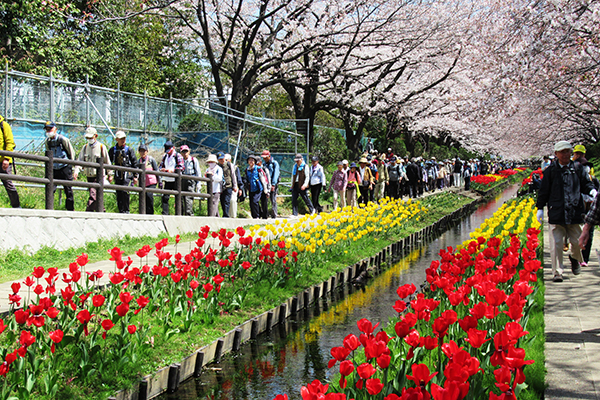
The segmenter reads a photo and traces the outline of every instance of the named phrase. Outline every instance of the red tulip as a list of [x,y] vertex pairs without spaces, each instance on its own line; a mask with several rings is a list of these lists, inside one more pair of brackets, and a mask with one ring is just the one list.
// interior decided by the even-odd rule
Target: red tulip
[[487,334],[487,330],[478,330],[474,328],[468,331],[468,338],[465,340],[468,341],[472,347],[476,348],[480,348],[483,344],[492,339],[486,339]]
[[245,270],[247,270],[251,267],[251,263],[248,261],[244,261],[242,264],[242,268]]
[[424,364],[412,364],[411,368],[412,376],[408,375],[406,377],[414,382],[417,387],[422,387],[426,386],[429,382],[437,373],[437,372],[430,374],[429,368]]
[[128,325],[127,329],[130,334],[134,334],[135,333],[137,329],[136,325]]
[[288,400],[288,398],[287,394],[279,394],[272,400]]
[[147,306],[149,302],[149,298],[141,295],[135,300],[140,308],[143,308]]
[[379,324],[378,322],[374,327],[372,324],[368,319],[364,318],[357,322],[358,329],[362,332],[368,335],[371,335],[374,330],[375,329],[376,329]]
[[103,295],[97,294],[99,295],[94,295],[92,298],[92,303],[94,307],[100,307],[104,304],[105,300],[105,298]]
[[376,369],[369,363],[363,363],[356,368],[358,375],[363,379],[369,379],[376,371]]
[[44,275],[45,271],[45,270],[43,267],[39,266],[40,267],[35,267],[32,274],[35,278],[40,279]]
[[106,331],[111,330],[114,325],[113,321],[109,319],[104,319],[101,324],[103,329]]
[[120,299],[122,303],[129,303],[133,300],[133,296],[128,292],[121,292],[119,295],[119,299]]
[[380,393],[384,386],[379,379],[367,379],[365,387],[366,385],[367,390],[370,395],[376,395]]
[[121,261],[122,259],[122,254],[125,252],[120,250],[122,249],[115,247],[107,251],[111,255],[110,260],[113,261]]
[[21,331],[21,333],[19,343],[26,348],[34,344],[37,338],[28,331]]
[[412,284],[406,284],[398,288],[397,291],[398,296],[402,299],[406,298],[411,295],[416,291],[416,287],[415,285],[411,283]]
[[356,350],[360,345],[360,343],[357,337],[353,334],[349,334],[344,338],[343,343],[344,347],[352,351]]
[[120,317],[124,317],[127,313],[129,311],[130,307],[128,303],[123,303],[118,306],[115,309],[117,313]]
[[82,253],[81,255],[77,257],[76,261],[78,265],[83,267],[84,266],[88,263],[88,256],[86,253]]

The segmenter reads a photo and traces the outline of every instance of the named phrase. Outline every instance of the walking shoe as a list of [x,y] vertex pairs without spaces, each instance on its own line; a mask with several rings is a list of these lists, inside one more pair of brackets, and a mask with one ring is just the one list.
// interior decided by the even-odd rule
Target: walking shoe
[[565,243],[563,247],[563,251],[566,252],[569,250],[569,244],[567,243]]
[[575,275],[579,275],[581,271],[581,266],[578,260],[574,259],[573,257],[569,256],[569,261],[570,259],[572,272]]
[[563,278],[562,275],[557,274],[556,276],[555,274],[552,280],[554,282],[563,282]]
[[588,265],[588,263],[584,261],[580,263],[581,267],[587,267]]

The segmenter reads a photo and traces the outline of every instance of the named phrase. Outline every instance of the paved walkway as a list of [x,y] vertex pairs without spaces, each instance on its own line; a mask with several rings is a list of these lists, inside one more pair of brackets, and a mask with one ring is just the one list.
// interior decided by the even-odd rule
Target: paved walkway
[[566,399],[591,399],[600,400],[600,307],[598,302],[600,298],[600,270],[599,261],[596,251],[600,249],[600,233],[596,228],[588,267],[582,267],[581,275],[575,276],[570,272],[570,264],[565,254],[565,262],[564,283],[553,283],[550,262],[548,230],[547,223],[544,232],[544,278],[546,283],[545,304],[545,321],[546,343],[545,350],[547,374],[546,381],[548,386],[545,395],[545,400]]

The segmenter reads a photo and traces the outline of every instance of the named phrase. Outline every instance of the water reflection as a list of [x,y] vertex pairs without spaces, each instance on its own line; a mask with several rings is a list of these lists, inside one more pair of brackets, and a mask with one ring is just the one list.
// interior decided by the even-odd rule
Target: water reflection
[[177,393],[160,396],[162,400],[226,399],[231,400],[252,399],[271,400],[279,393],[288,393],[289,399],[300,400],[300,387],[316,379],[326,381],[336,373],[337,369],[327,369],[327,363],[331,357],[329,352],[332,347],[342,345],[343,338],[350,333],[359,334],[355,322],[362,318],[367,318],[374,323],[385,324],[395,313],[392,306],[398,298],[396,292],[397,287],[406,283],[421,284],[425,278],[425,270],[433,260],[438,259],[439,250],[450,246],[454,247],[468,239],[470,233],[489,217],[509,198],[515,195],[519,185],[514,185],[489,202],[478,207],[475,212],[433,241],[413,250],[393,266],[372,280],[363,288],[346,287],[334,293],[308,309],[301,310],[283,325],[274,327],[269,334],[260,335],[257,341],[244,345],[238,354],[224,356],[220,364],[215,364],[204,372],[200,378],[190,380],[181,386]]

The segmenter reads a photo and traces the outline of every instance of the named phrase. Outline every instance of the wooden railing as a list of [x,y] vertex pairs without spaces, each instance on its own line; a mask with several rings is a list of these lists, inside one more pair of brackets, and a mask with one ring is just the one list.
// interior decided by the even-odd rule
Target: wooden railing
[[[97,189],[97,211],[102,212],[104,208],[104,190],[107,186],[104,181],[105,170],[128,172],[139,176],[139,182],[145,183],[147,174],[175,178],[176,190],[168,190],[156,188],[147,188],[144,184],[140,187],[119,185],[113,184],[109,185],[111,189],[129,192],[139,193],[139,214],[145,214],[146,193],[166,194],[175,196],[175,215],[182,215],[181,202],[182,196],[208,199],[208,215],[213,215],[212,186],[211,173],[204,177],[199,177],[188,175],[183,175],[180,170],[176,173],[170,173],[158,171],[149,171],[134,168],[104,164],[103,158],[97,158],[95,162],[86,162],[77,160],[61,159],[54,158],[52,151],[47,151],[45,156],[0,150],[0,156],[5,156],[43,163],[45,167],[45,178],[12,174],[8,176],[4,175],[1,177],[8,180],[41,184],[45,186],[45,209],[54,210],[54,186],[65,186],[89,188]],[[69,165],[96,169],[97,182],[86,182],[75,180],[59,180],[53,178],[54,161]],[[197,193],[182,190],[182,179],[207,182],[207,193]]]

